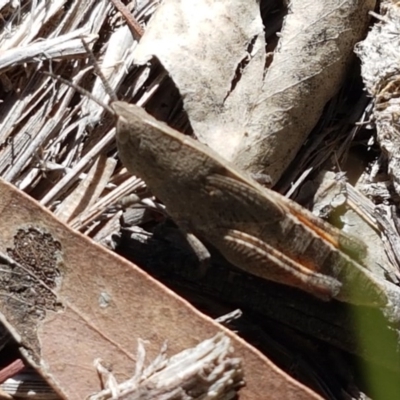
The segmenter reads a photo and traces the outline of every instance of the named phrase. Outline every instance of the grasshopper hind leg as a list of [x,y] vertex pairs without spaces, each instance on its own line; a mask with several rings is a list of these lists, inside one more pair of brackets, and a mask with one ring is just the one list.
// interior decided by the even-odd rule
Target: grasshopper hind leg
[[288,285],[306,291],[323,300],[329,300],[334,297],[339,293],[341,287],[341,283],[332,277],[318,273],[307,268],[266,243],[246,233],[235,230],[229,230],[220,235],[224,243],[219,243],[218,248],[228,260],[238,267],[250,273],[265,279]]

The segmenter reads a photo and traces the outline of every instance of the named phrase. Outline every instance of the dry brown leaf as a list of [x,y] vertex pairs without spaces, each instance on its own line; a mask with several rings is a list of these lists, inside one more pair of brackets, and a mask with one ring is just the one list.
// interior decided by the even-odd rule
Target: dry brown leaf
[[145,348],[149,359],[154,359],[159,352],[160,345],[168,338],[168,354],[175,354],[204,340],[222,331],[230,338],[235,349],[234,356],[242,358],[246,384],[241,393],[241,399],[310,399],[319,397],[282,372],[260,353],[235,335],[199,312],[172,292],[164,287],[134,265],[97,245],[89,239],[71,230],[33,200],[9,184],[0,180],[0,223],[3,228],[0,240],[1,285],[2,295],[0,299],[1,319],[20,344],[24,355],[64,399],[80,400],[100,389],[99,379],[93,365],[94,360],[100,357],[112,368],[118,380],[124,380],[131,376],[135,363],[134,351],[138,338],[149,341]]
[[353,48],[366,32],[369,20],[368,11],[374,8],[376,0],[291,0],[289,14],[285,19],[279,44],[272,63],[265,77],[261,96],[247,128],[248,135],[244,137],[233,160],[241,168],[253,173],[263,172],[269,174],[273,183],[277,181],[294,157],[321,115],[325,105],[340,87],[352,58]]
[[199,140],[207,144],[226,158],[230,159],[244,134],[245,124],[259,97],[259,88],[263,78],[265,62],[265,40],[258,2],[245,0],[226,1],[200,0],[165,0],[159,7],[147,27],[145,33],[134,53],[135,61],[140,64],[145,64],[154,55],[160,60],[176,84],[184,100],[184,107],[188,114],[192,126]]
[[351,58],[354,44],[361,39],[368,26],[368,11],[374,7],[375,0],[292,0],[281,34],[281,38],[272,63],[265,75],[264,40],[258,2],[239,0],[235,1],[215,2],[208,0],[187,1],[183,0],[166,0],[158,10],[148,27],[135,53],[136,61],[140,63],[148,61],[153,55],[158,58],[171,75],[182,95],[185,107],[194,130],[201,140],[242,169],[257,174],[261,173],[268,174],[276,182],[295,155],[318,120],[326,103],[339,88]]

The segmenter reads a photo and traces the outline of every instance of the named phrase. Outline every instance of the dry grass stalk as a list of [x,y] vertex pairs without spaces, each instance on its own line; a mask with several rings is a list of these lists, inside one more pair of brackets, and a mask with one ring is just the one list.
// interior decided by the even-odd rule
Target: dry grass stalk
[[[83,2],[73,1],[66,10],[64,1],[28,1],[17,6],[5,3],[0,11],[3,17],[3,27],[0,39],[0,79],[2,83],[2,102],[0,106],[0,175],[30,194],[52,210],[61,218],[84,232],[107,237],[109,233],[101,232],[102,227],[115,214],[101,215],[130,190],[144,185],[122,173],[114,149],[114,133],[110,119],[104,116],[104,111],[89,99],[77,97],[74,89],[43,75],[42,71],[51,71],[87,88],[92,88],[91,93],[97,98],[107,101],[101,82],[94,80],[83,44],[82,39],[91,47],[96,43],[96,57],[112,88],[116,90],[130,73],[130,84],[135,101],[142,103],[151,98],[151,90],[158,86],[148,81],[148,68],[133,68],[131,54],[137,42],[108,0]],[[143,24],[153,12],[157,1],[142,1],[132,14]],[[142,89],[144,84],[148,85],[149,91]]]
[[90,400],[135,400],[158,399],[167,400],[171,399],[182,400],[208,399],[227,400],[235,398],[237,389],[243,385],[243,373],[239,359],[231,357],[230,339],[222,334],[218,334],[212,338],[204,341],[192,349],[185,350],[168,359],[166,355],[166,345],[162,348],[159,355],[148,367],[144,367],[145,355],[144,343],[139,342],[136,370],[134,376],[125,382],[118,384],[112,374],[103,367],[100,361],[96,360],[95,364],[106,385],[106,389],[90,397]]

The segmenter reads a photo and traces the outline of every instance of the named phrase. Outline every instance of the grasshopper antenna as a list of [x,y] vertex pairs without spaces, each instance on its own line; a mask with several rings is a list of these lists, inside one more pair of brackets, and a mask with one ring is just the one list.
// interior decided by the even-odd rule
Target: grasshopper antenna
[[[96,59],[95,58],[93,52],[83,37],[81,37],[82,43],[87,53],[93,69],[100,79],[104,87],[105,91],[110,98],[112,102],[119,101],[115,93],[112,89],[104,75],[100,69]],[[108,111],[111,115],[116,116],[115,111],[111,107],[100,100],[96,98],[88,91],[79,86],[74,83],[54,74],[52,71],[43,71],[44,74],[50,76],[56,80],[60,81],[68,86],[73,88],[82,95],[86,96],[101,107]]]
[[118,101],[118,99],[115,93],[112,89],[109,83],[100,69],[96,59],[95,58],[93,52],[90,48],[87,43],[83,37],[81,37],[81,40],[90,60],[94,70],[100,79],[103,85],[106,92],[110,98],[112,102]]

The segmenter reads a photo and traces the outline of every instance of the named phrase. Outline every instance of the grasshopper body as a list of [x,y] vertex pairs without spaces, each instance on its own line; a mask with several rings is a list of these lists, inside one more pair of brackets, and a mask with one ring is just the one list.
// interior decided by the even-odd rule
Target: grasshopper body
[[264,188],[206,146],[156,120],[140,107],[117,101],[110,105],[118,116],[117,131],[117,142],[121,160],[130,172],[141,177],[160,200],[165,204],[170,215],[182,229],[212,244],[234,265],[252,274],[301,289],[326,300],[334,297],[340,300],[357,304],[380,306],[386,302],[386,298],[375,278],[356,259],[362,259],[364,249],[360,244],[290,200],[271,190]]

